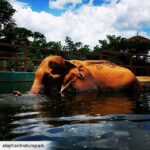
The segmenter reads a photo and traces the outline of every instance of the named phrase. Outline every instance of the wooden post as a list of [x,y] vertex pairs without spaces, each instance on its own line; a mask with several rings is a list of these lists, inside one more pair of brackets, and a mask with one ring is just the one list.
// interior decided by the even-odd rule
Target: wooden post
[[24,72],[27,72],[28,68],[28,51],[27,47],[25,47],[24,54]]
[[134,72],[132,60],[132,55],[130,53],[129,58],[129,68]]
[[54,55],[58,55],[58,52],[56,51],[54,51]]
[[[15,57],[14,60],[14,70],[17,71],[18,71],[18,55],[17,54],[13,57]],[[15,58],[16,58],[16,59],[15,60]]]
[[101,59],[102,61],[103,57],[103,52],[102,50],[99,54],[99,59]]
[[130,66],[132,67],[133,63],[132,62],[132,55],[129,55],[130,59],[129,57],[130,60],[129,61]]

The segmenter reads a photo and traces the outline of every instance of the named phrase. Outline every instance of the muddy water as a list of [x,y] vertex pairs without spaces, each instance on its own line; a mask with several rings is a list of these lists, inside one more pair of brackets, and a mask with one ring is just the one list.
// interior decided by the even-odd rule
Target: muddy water
[[123,94],[103,94],[85,93],[74,95],[62,96],[32,96],[28,94],[25,94],[19,97],[16,97],[11,94],[0,94],[0,141],[49,141],[49,149],[83,149],[114,150],[121,150],[119,149],[128,150],[150,150],[150,93],[142,93],[138,96],[131,96]]

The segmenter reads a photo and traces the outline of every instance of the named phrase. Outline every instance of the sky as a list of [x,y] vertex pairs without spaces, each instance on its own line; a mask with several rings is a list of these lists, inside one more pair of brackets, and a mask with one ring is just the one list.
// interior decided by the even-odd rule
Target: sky
[[149,11],[150,7],[150,0],[9,0],[11,4],[16,10],[16,11],[13,17],[15,19],[16,23],[19,27],[24,27],[33,31],[37,31],[43,33],[46,37],[47,41],[60,41],[64,43],[66,36],[70,36],[75,43],[80,41],[87,45],[93,46],[98,45],[98,40],[106,39],[107,35],[112,35],[121,36],[129,38],[138,34],[145,37],[150,38],[150,15]]

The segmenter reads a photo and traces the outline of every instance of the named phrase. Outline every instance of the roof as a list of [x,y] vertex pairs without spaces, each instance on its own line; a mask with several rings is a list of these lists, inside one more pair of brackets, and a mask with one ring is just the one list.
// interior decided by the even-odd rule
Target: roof
[[145,43],[150,43],[150,39],[146,38],[147,37],[140,36],[136,35],[138,36],[134,36],[128,39],[130,41],[134,41],[132,42],[137,41]]

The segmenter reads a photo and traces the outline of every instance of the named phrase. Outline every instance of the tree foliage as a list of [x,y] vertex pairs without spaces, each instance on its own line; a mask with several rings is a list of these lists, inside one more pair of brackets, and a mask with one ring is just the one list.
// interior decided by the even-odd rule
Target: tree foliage
[[128,43],[127,39],[120,36],[111,35],[107,35],[107,39],[103,40],[99,40],[100,48],[102,50],[111,50],[118,51],[128,49]]
[[12,40],[14,44],[26,45],[30,45],[30,39],[33,35],[32,31],[29,30],[25,28],[16,27],[15,29],[14,27],[14,30],[15,36]]
[[[33,56],[38,58],[48,56],[46,55],[52,54],[52,51],[56,50],[61,52],[61,50],[67,51],[71,53],[65,54],[66,58],[73,59],[88,59],[92,58],[92,54],[87,56],[83,54],[87,54],[98,53],[104,50],[109,50],[123,52],[127,53],[129,52],[135,54],[142,52],[142,53],[147,54],[150,49],[150,42],[144,42],[149,40],[142,39],[144,40],[142,40],[136,39],[132,40],[124,38],[124,37],[113,35],[107,35],[106,39],[98,41],[98,45],[96,45],[92,50],[89,45],[84,45],[81,41],[75,42],[71,39],[72,38],[67,36],[65,40],[65,44],[64,47],[60,41],[46,41],[46,38],[42,33],[38,32],[34,32],[28,29],[21,27],[17,27],[12,17],[15,12],[15,10],[10,4],[8,0],[0,0],[0,42],[27,46],[36,47],[34,48],[30,48],[29,51],[30,56]],[[135,60],[136,64],[143,64],[149,61],[144,57],[136,57]],[[122,61],[126,61],[129,57],[126,55],[122,55],[119,59]],[[71,52],[78,52],[82,54],[82,56]],[[22,48],[17,51],[14,52],[18,52],[22,51]],[[45,48],[45,50],[40,51],[41,48]],[[0,48],[5,50],[4,46],[3,48]],[[114,58],[117,60],[118,58]]]
[[61,42],[60,41],[56,42],[55,41],[51,41],[47,43],[47,48],[53,50],[59,50],[59,52],[62,48]]
[[15,9],[13,9],[13,8],[7,0],[0,0],[0,26],[1,24],[0,29],[4,28],[3,27],[3,26],[7,26],[9,24],[15,24],[13,19],[12,18],[13,14],[15,13]]
[[102,50],[109,50],[125,52],[136,53],[147,53],[150,49],[150,43],[147,39],[147,42],[137,39],[133,40],[127,39],[123,37],[119,36],[111,35],[107,35],[107,38],[103,40],[99,40],[99,45],[96,45],[94,48],[94,52],[98,52]]
[[15,9],[13,9],[13,8],[7,0],[0,0],[0,39],[5,38],[8,40],[9,40],[9,36],[13,36],[10,34],[12,32],[12,28],[15,27],[15,22],[12,18],[13,14],[15,13]]

